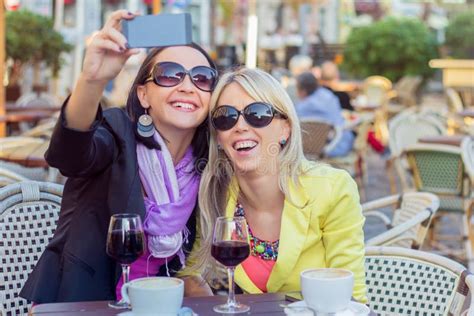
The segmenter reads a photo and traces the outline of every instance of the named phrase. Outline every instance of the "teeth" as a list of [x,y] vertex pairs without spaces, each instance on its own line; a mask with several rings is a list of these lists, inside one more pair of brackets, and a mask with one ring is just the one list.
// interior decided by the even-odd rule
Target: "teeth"
[[242,142],[238,142],[234,145],[234,149],[239,150],[237,149],[248,148],[252,148],[256,146],[258,144],[254,141],[240,141]]
[[194,105],[189,103],[180,102],[176,102],[172,104],[174,105],[172,106],[186,109],[190,109],[190,110],[194,109]]

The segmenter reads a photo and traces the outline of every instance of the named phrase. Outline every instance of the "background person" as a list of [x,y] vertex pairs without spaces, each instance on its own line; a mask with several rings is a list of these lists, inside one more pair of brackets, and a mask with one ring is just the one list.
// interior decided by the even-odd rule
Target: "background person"
[[212,230],[217,216],[245,216],[249,227],[251,255],[235,269],[235,282],[247,293],[300,291],[300,272],[309,268],[328,267],[349,269],[354,273],[355,281],[353,296],[359,301],[366,302],[364,255],[363,217],[356,184],[346,171],[306,160],[303,153],[300,127],[293,105],[281,85],[270,75],[260,70],[244,68],[222,76],[211,98],[210,106],[212,123],[210,144],[209,163],[204,171],[200,187],[199,201],[201,212],[202,249],[195,253],[198,269],[207,269],[207,275],[214,273],[215,261],[211,258]]
[[329,122],[342,129],[342,135],[340,139],[331,151],[327,153],[327,157],[334,157],[345,156],[352,150],[355,137],[352,131],[343,129],[345,122],[338,99],[332,92],[325,88],[318,86],[318,82],[312,73],[306,72],[301,74],[296,78],[297,82],[298,94],[301,100],[295,105],[297,114],[300,119],[307,118],[319,118]]
[[286,91],[295,105],[298,100],[296,77],[304,72],[307,72],[312,70],[313,61],[312,58],[306,55],[301,55],[299,54],[292,57],[289,62],[289,68],[291,77],[288,80],[286,86]]
[[344,91],[337,91],[337,84],[340,79],[339,70],[336,64],[330,61],[326,61],[321,65],[320,70],[320,77],[317,77],[321,86],[322,86],[334,93],[339,100],[340,105],[342,109],[345,109],[350,111],[354,111],[354,107],[352,106],[350,101],[350,97],[348,93]]
[[[136,213],[142,217],[147,242],[145,254],[132,264],[130,279],[158,275],[173,275],[184,263],[186,253],[192,248],[196,234],[195,209],[202,165],[208,154],[208,126],[206,121],[210,97],[217,77],[215,65],[205,51],[197,45],[166,47],[151,50],[141,67],[129,93],[126,112],[116,107],[102,112],[99,102],[106,84],[118,74],[129,57],[138,50],[128,50],[125,37],[119,32],[122,19],[133,19],[133,14],[121,10],[113,13],[102,29],[92,40],[87,49],[81,75],[71,96],[65,101],[46,156],[49,165],[59,169],[68,179],[65,185],[58,225],[54,235],[20,293],[22,297],[37,303],[72,301],[114,300],[120,291],[120,266],[106,254],[105,248],[108,226],[111,215],[121,213]],[[213,293],[196,277],[185,279],[185,293],[189,295]],[[178,77],[185,69],[191,72],[184,77]]]

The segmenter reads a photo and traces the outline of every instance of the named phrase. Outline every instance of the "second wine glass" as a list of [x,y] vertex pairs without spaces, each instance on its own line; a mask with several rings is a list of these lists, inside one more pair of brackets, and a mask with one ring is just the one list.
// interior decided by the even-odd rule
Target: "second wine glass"
[[[123,285],[129,281],[129,276],[130,264],[137,260],[145,252],[145,238],[141,220],[139,215],[133,214],[117,214],[112,216],[110,221],[107,239],[106,251],[108,255],[121,264],[122,269]],[[110,307],[121,309],[122,308],[129,308],[128,303],[123,300],[109,303]]]
[[226,304],[215,306],[214,311],[218,313],[230,314],[243,313],[250,310],[249,306],[236,302],[235,297],[234,271],[236,266],[245,260],[249,256],[250,252],[247,224],[244,217],[218,217],[215,224],[211,254],[220,263],[227,267],[228,273],[229,290],[227,302]]

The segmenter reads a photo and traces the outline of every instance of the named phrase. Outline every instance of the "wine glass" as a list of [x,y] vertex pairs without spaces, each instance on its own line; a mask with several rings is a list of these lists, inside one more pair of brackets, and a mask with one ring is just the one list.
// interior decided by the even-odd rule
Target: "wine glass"
[[218,313],[232,314],[243,313],[249,311],[250,307],[235,301],[235,296],[234,271],[236,266],[242,262],[249,256],[250,250],[247,225],[245,218],[241,217],[218,217],[214,229],[212,246],[211,251],[212,256],[220,263],[227,267],[228,273],[229,290],[227,302],[226,304],[215,306],[214,311]]
[[[145,238],[141,220],[139,215],[133,214],[116,214],[111,217],[109,225],[106,248],[106,251],[108,255],[121,264],[122,270],[123,284],[127,283],[129,279],[130,264],[139,258],[145,252]],[[120,309],[129,307],[128,303],[123,300],[123,297],[121,301],[109,302],[109,307]]]

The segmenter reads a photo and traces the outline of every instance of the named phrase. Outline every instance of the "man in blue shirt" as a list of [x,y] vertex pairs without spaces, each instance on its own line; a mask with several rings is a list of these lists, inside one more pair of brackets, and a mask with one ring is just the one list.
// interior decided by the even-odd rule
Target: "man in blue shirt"
[[[323,87],[319,87],[317,80],[311,72],[304,72],[296,77],[298,95],[300,100],[295,106],[299,119],[310,118],[319,118],[329,122],[338,127],[343,128],[345,121],[342,115],[341,107],[338,98],[330,91]],[[343,130],[341,138],[335,146],[327,155],[329,157],[337,157],[347,155],[352,149],[354,141],[354,134],[349,130]]]

